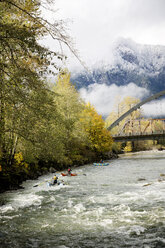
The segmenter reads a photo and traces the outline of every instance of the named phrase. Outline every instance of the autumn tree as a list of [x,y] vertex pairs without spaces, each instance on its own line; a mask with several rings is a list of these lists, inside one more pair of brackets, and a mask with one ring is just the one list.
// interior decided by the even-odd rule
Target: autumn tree
[[[119,134],[123,133],[128,134],[132,133],[136,130],[139,130],[139,126],[138,122],[134,121],[140,118],[142,113],[141,112],[140,110],[137,110],[133,112],[125,118],[115,127],[111,130],[112,134]],[[134,106],[139,102],[139,99],[138,99],[131,97],[125,97],[121,102],[117,101],[115,104],[114,109],[109,115],[106,120],[106,127],[108,127],[109,126],[123,114],[133,107]],[[131,151],[134,146],[134,143],[133,145],[129,142],[126,143],[125,151]]]
[[57,95],[54,99],[55,104],[58,106],[57,111],[60,116],[59,122],[60,120],[61,124],[59,127],[59,131],[61,134],[61,141],[64,147],[65,151],[65,155],[63,158],[63,162],[66,163],[71,164],[74,162],[72,161],[80,160],[81,156],[80,151],[85,141],[86,137],[82,130],[81,123],[79,122],[80,116],[83,110],[83,104],[79,94],[76,89],[74,85],[71,83],[70,78],[70,74],[67,69],[60,71],[58,78],[54,87],[53,88],[53,92]]
[[[1,73],[0,82],[0,156],[2,160],[11,161],[10,157],[14,152],[16,143],[20,137],[29,140],[23,131],[19,124],[24,122],[24,129],[28,130],[32,125],[34,113],[41,117],[42,112],[36,110],[35,95],[43,95],[43,92],[48,90],[44,78],[50,72],[50,66],[57,68],[56,64],[54,62],[54,58],[61,58],[60,54],[53,52],[39,44],[39,40],[49,34],[53,38],[69,45],[67,37],[64,32],[60,22],[54,23],[50,23],[42,18],[40,8],[43,3],[41,0],[29,0],[25,1],[19,0],[1,0],[0,3],[0,75]],[[44,107],[43,101],[49,102],[46,99],[47,93],[45,93],[42,103]],[[45,0],[47,3],[52,1]]]
[[89,143],[90,148],[98,154],[104,154],[105,152],[109,152],[111,149],[113,141],[112,142],[112,137],[109,131],[105,128],[105,124],[103,118],[102,120],[102,116],[97,113],[95,109],[92,105],[88,103],[85,107],[85,108],[82,114],[81,120],[84,130],[87,134],[88,135]]

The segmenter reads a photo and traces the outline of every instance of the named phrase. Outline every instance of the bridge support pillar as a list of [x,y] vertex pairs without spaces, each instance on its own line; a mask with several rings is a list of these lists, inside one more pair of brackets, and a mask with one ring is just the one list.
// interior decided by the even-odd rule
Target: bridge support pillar
[[139,120],[139,133],[141,133],[141,120]]
[[132,151],[134,151],[135,147],[135,142],[134,141],[130,142],[132,143]]
[[150,120],[151,131],[153,134],[153,129],[152,120]]

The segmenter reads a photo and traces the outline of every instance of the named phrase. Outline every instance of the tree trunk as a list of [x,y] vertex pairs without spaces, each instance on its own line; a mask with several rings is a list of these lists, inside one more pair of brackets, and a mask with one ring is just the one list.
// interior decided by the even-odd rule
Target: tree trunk
[[1,88],[0,93],[0,159],[4,160],[5,158],[5,152],[6,154],[5,147],[5,105],[4,98],[3,85],[3,81],[0,81],[0,90]]

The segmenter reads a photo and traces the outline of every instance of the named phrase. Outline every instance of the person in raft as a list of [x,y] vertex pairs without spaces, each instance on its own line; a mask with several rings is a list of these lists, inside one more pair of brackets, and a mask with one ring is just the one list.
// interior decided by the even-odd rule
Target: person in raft
[[102,158],[100,161],[100,163],[103,163],[104,162]]
[[52,183],[53,185],[57,184],[58,177],[55,175],[54,176],[52,179]]
[[71,171],[72,171],[70,167],[68,169],[68,175],[71,175]]

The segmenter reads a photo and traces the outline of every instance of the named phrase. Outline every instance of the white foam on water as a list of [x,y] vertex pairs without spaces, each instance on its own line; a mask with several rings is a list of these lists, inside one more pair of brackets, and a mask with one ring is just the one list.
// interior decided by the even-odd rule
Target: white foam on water
[[68,208],[71,208],[73,206],[73,202],[70,198],[68,201],[67,207],[68,205]]
[[131,227],[129,231],[129,235],[131,233],[136,233],[136,235],[142,235],[140,234],[144,233],[145,229],[144,227],[136,225],[135,225],[131,226]]
[[57,246],[57,248],[68,248],[70,247],[63,245],[59,245],[61,246]]
[[94,208],[87,211],[86,210],[84,214],[90,218],[91,216],[92,218],[90,219],[95,219],[95,221],[100,221],[100,220],[102,217],[104,213],[105,209],[104,207],[100,207],[96,208],[97,207]]
[[84,211],[87,209],[82,205],[84,204],[80,203],[78,204],[73,207],[76,213],[79,213]]
[[[129,228],[129,232],[135,232],[136,234],[144,232],[144,223],[149,224],[153,224],[157,223],[161,221],[165,221],[164,212],[163,208],[156,205],[157,202],[162,200],[164,203],[164,191],[159,192],[159,184],[157,184],[152,187],[147,189],[142,187],[143,186],[136,187],[136,192],[132,191],[129,191],[117,194],[115,192],[110,194],[102,195],[91,196],[86,198],[87,207],[85,211],[84,208],[85,208],[82,204],[78,204],[73,208],[76,209],[76,214],[78,214],[78,218],[81,218],[82,225],[87,226],[97,226],[101,225],[105,228],[118,228],[119,226],[125,228],[126,232]],[[106,206],[104,207],[99,207],[100,203]],[[90,208],[90,203],[94,203],[94,207],[92,204]],[[156,207],[153,204],[155,202]],[[152,206],[148,208],[147,206]]]
[[162,183],[155,183],[152,185],[147,186],[149,187],[144,187],[140,186],[139,189],[136,189],[136,192],[132,191],[129,191],[118,194],[114,193],[115,194],[111,193],[103,196],[104,197],[95,198],[96,202],[103,203],[116,204],[128,204],[141,203],[143,206],[143,203],[147,203],[154,202],[164,201],[164,197],[165,191],[164,187],[165,183],[164,182]]
[[3,219],[1,218],[6,219],[13,219],[15,217],[9,216],[2,216],[4,217],[0,216],[0,219]]
[[40,228],[46,228],[50,226],[49,224],[45,224],[40,226],[42,227]]
[[62,185],[64,184],[50,186],[49,187],[48,182],[44,182],[44,184],[35,184],[38,185],[37,187],[34,187],[35,185],[33,187],[33,191],[35,192],[46,191],[54,191],[58,190],[62,188],[68,187],[68,185]]
[[88,201],[92,202],[93,203],[97,202],[96,201],[94,196],[90,196],[89,198],[88,196]]
[[0,207],[0,212],[3,213],[10,211],[13,211],[14,209],[10,204],[9,205],[5,205]]
[[111,219],[103,219],[105,220],[101,220],[99,223],[99,225],[105,228],[105,227],[108,228],[106,227],[111,227],[113,224],[113,220]]
[[12,203],[11,203],[14,209],[22,208],[31,206],[32,205],[38,206],[42,204],[41,203],[43,198],[43,196],[40,196],[33,193],[29,193],[31,194],[21,194],[15,195],[14,199],[13,199]]

